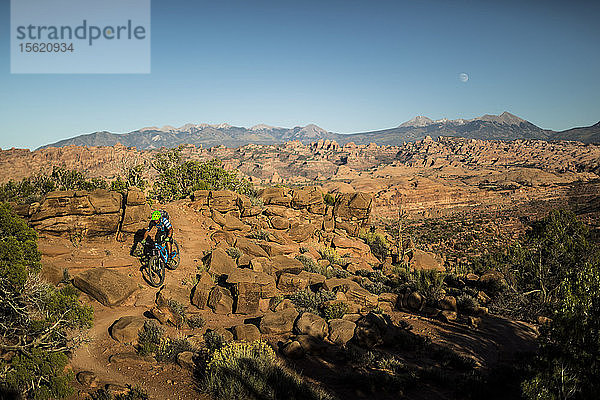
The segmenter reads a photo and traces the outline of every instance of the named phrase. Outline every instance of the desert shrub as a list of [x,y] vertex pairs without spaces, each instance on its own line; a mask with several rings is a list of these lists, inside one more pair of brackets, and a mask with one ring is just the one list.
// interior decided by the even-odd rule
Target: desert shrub
[[253,206],[257,207],[264,208],[264,201],[262,198],[261,198],[253,195],[249,196],[252,207]]
[[391,292],[392,288],[388,286],[381,282],[376,281],[378,282],[369,282],[362,284],[361,284],[365,289],[374,294],[378,295],[385,292]]
[[6,203],[0,203],[0,338],[0,353],[4,354],[0,361],[0,389],[18,392],[29,398],[62,398],[70,395],[71,389],[69,385],[71,374],[65,370],[67,363],[67,352],[73,350],[79,343],[84,329],[91,327],[93,318],[93,311],[91,307],[82,305],[78,299],[78,291],[69,284],[59,289],[41,280],[38,275],[41,268],[40,255],[37,249],[37,236],[34,230],[28,227],[25,221],[16,215]]
[[557,299],[553,305],[552,322],[543,328],[539,339],[540,347],[538,355],[532,364],[534,375],[523,383],[522,387],[525,397],[529,399],[585,399],[596,398],[600,387],[598,379],[600,375],[600,343],[598,339],[600,335],[600,252],[597,247],[591,249],[588,255],[579,254],[580,247],[573,243],[573,247],[565,250],[572,254],[561,254],[559,258],[566,261],[570,260],[575,262],[572,269],[566,272],[566,276],[556,295]]
[[201,384],[202,388],[214,398],[229,400],[234,399],[324,399],[330,399],[331,396],[303,381],[299,375],[287,369],[281,365],[272,349],[265,342],[256,341],[251,343],[243,342],[233,342],[215,351],[209,358]]
[[479,306],[479,302],[478,301],[474,296],[464,293],[462,294],[456,298],[457,304],[457,308],[462,311],[470,311],[474,309],[475,307]]
[[204,335],[204,343],[206,349],[211,353],[225,346],[227,342],[225,340],[222,336],[215,331],[209,329]]
[[303,265],[303,269],[309,272],[321,274],[327,278],[333,278],[331,277],[342,278],[347,278],[350,274],[346,271],[339,268],[335,268],[331,266],[325,267],[320,265],[311,257],[307,255],[303,254],[298,254],[295,258],[299,260]]
[[383,391],[387,392],[400,393],[406,388],[414,386],[417,380],[416,373],[395,357],[386,353],[372,350],[367,350],[354,346],[349,346],[347,353],[348,361],[355,366],[356,370],[352,372],[347,372],[345,378],[351,387],[356,387],[363,391],[375,394],[379,394]]
[[226,249],[226,253],[232,258],[237,261],[243,254],[243,252],[238,248],[234,247],[230,247]]
[[382,233],[370,231],[371,230],[361,230],[359,233],[359,237],[364,240],[366,244],[370,247],[371,251],[379,260],[384,261],[389,253],[389,249],[390,245],[388,241]]
[[156,323],[156,321],[146,321],[143,327],[138,334],[138,353],[141,355],[150,355],[156,353],[164,337],[165,329]]
[[121,394],[114,396],[104,388],[96,390],[89,395],[92,400],[148,400],[149,397],[146,391],[139,386],[132,387],[128,385],[128,389],[127,393]]
[[193,329],[198,329],[203,328],[206,322],[204,318],[199,314],[194,314],[190,316],[189,316],[186,321],[188,326]]
[[175,324],[178,329],[181,329],[187,322],[186,308],[183,304],[176,300],[168,299],[167,304],[168,309],[170,310],[173,315],[175,319]]
[[309,248],[303,246],[302,245],[299,249],[300,254],[304,254],[309,252]]
[[333,194],[329,193],[324,193],[323,195],[323,199],[326,205],[334,206],[335,204],[335,197]]
[[336,297],[335,293],[328,291],[324,290],[320,290],[315,293],[308,289],[303,289],[297,291],[289,297],[292,302],[295,306],[300,312],[309,312],[319,314],[319,311],[323,303],[330,300],[334,300]]
[[52,172],[48,175],[37,175],[25,178],[18,182],[12,180],[5,184],[0,184],[0,202],[8,202],[8,201],[26,204],[38,202],[48,193],[55,190],[84,190],[105,189],[109,188],[108,182],[101,178],[95,178],[89,179],[81,172],[58,167],[54,167]]
[[346,263],[342,256],[339,255],[336,249],[329,247],[322,247],[322,248],[318,250],[318,252],[322,258],[327,260],[333,265],[338,265],[342,266],[346,264]]
[[270,233],[267,231],[261,229],[261,230],[254,231],[249,234],[249,237],[253,239],[260,240],[269,241],[270,239]]
[[111,182],[110,189],[112,191],[114,191],[125,194],[128,188],[126,181],[122,179],[119,175],[115,180]]
[[156,155],[152,163],[153,168],[159,173],[150,196],[159,201],[170,201],[190,196],[194,191],[203,189],[218,190],[230,190],[250,196],[255,195],[251,184],[245,179],[238,177],[236,172],[224,169],[220,160],[215,159],[203,162],[197,161],[182,161],[180,149],[172,149]]
[[347,303],[339,302],[327,305],[323,310],[323,314],[326,320],[334,319],[341,319],[344,315],[348,313],[349,307]]
[[432,270],[418,270],[416,269],[411,272],[410,285],[423,296],[430,304],[435,303],[444,296],[444,282],[445,274],[443,273]]
[[157,348],[155,355],[156,360],[160,362],[173,362],[173,363],[177,361],[177,357],[180,353],[188,351],[194,351],[193,347],[189,341],[185,338],[163,338]]

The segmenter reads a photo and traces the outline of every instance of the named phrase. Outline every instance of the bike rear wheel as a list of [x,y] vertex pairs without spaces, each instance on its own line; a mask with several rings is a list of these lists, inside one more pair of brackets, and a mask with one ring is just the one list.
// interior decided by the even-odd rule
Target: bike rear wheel
[[180,256],[179,247],[177,241],[173,239],[172,243],[172,247],[171,251],[176,253],[176,254],[172,259],[169,255],[169,259],[166,267],[170,270],[174,270],[179,266],[180,262]]
[[162,259],[158,255],[154,255],[150,257],[147,267],[144,270],[146,279],[151,286],[155,287],[159,287],[164,283],[165,275],[165,265]]

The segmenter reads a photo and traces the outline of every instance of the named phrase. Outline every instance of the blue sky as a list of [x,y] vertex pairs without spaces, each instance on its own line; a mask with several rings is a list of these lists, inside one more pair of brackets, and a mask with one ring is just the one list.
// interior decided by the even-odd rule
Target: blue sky
[[[104,130],[123,133],[143,127],[205,122],[249,126],[259,123],[289,127],[314,123],[330,131],[346,133],[394,127],[418,114],[434,118],[471,118],[487,113],[511,112],[542,127],[558,130],[594,124],[600,120],[600,25],[597,21],[600,3],[587,1],[561,2],[545,1],[520,2],[462,1],[310,1],[152,1],[152,73],[144,75],[58,75],[50,74],[26,75],[10,74],[9,40],[10,28],[9,0],[2,0],[0,7],[2,22],[0,29],[0,148],[35,147],[79,134]],[[462,71],[471,77],[465,84],[457,78]]]

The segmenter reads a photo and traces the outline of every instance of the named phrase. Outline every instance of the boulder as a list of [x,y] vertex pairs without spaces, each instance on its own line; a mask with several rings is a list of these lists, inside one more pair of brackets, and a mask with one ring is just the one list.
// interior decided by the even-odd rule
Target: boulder
[[217,314],[228,314],[232,312],[233,308],[233,298],[229,290],[223,287],[215,286],[211,291],[209,295],[208,302],[208,306]]
[[301,243],[307,241],[313,235],[316,230],[316,226],[310,223],[294,221],[291,224],[288,234],[291,239],[297,243]]
[[269,257],[280,255],[288,255],[298,253],[299,249],[299,245],[283,245],[271,242],[264,242],[259,245],[265,250]]
[[42,258],[42,268],[40,272],[40,277],[47,282],[57,285],[62,282],[65,277],[65,268],[59,266],[54,262],[49,262]]
[[237,199],[238,195],[234,192],[227,190],[214,190],[210,192],[209,201],[209,207],[221,213],[226,213],[238,209],[237,204]]
[[263,201],[265,205],[277,205],[289,207],[291,203],[292,198],[289,194],[289,189],[281,187],[268,187],[259,191],[258,195]]
[[241,283],[252,284],[257,285],[257,291],[260,298],[266,299],[275,296],[277,291],[274,277],[263,272],[259,272],[248,269],[239,269],[239,268],[227,277],[226,283],[230,285],[234,288]]
[[342,236],[335,236],[332,241],[332,247],[336,248],[339,254],[349,253],[354,256],[360,258],[372,257],[371,250],[369,246],[363,241],[359,239],[355,239]]
[[251,341],[259,340],[261,337],[259,329],[255,325],[251,324],[240,324],[242,325],[237,325],[233,328],[233,332],[235,340],[242,341],[253,342]]
[[371,211],[372,196],[366,193],[356,192],[354,193],[341,193],[336,196],[336,200],[333,212],[335,216],[343,220],[352,220],[350,219],[367,220]]
[[165,284],[160,290],[157,295],[156,300],[156,304],[159,306],[168,306],[172,302],[176,302],[186,307],[190,304],[191,295],[191,291],[189,287],[185,286],[170,284]]
[[278,276],[284,273],[299,274],[304,268],[302,263],[298,260],[294,258],[284,255],[280,255],[272,257],[272,267],[273,273]]
[[323,339],[327,337],[329,332],[328,326],[326,321],[321,317],[313,313],[305,312],[298,319],[295,324],[296,331],[300,334],[304,334],[314,338]]
[[283,217],[277,216],[271,216],[269,219],[272,227],[275,229],[281,230],[285,230],[289,228],[290,227],[290,223],[289,219]]
[[73,280],[74,286],[86,293],[101,303],[106,306],[116,306],[121,304],[133,294],[137,289],[137,285],[127,276],[113,270],[105,268],[96,268],[81,273],[75,276]]
[[424,302],[422,296],[417,292],[413,292],[408,295],[408,296],[406,300],[406,303],[408,307],[414,310],[421,310],[422,307]]
[[127,205],[124,211],[123,219],[121,225],[121,231],[127,233],[136,233],[138,230],[146,228],[148,223],[148,218],[150,214],[150,209],[149,205],[145,204],[139,205]]
[[242,230],[248,227],[241,220],[231,213],[227,213],[224,217],[224,224],[223,226],[224,230],[229,231],[233,231]]
[[357,321],[355,331],[354,338],[360,347],[371,348],[379,345],[384,344],[389,329],[392,324],[385,316],[381,314],[369,313]]
[[445,271],[444,264],[443,260],[440,257],[433,253],[424,251],[419,249],[412,249],[412,256],[410,261],[412,268],[424,270],[428,270]]
[[224,243],[228,246],[227,247],[231,246],[235,246],[234,245],[236,241],[236,237],[234,233],[226,231],[220,230],[214,232],[211,236],[211,240],[218,244]]
[[299,359],[305,356],[305,352],[300,342],[296,341],[290,341],[289,343],[285,344],[281,350],[282,353],[285,357],[293,359]]
[[309,286],[309,277],[300,274],[282,273],[279,277],[277,287],[283,294],[290,294],[294,293],[299,290],[304,289]]
[[445,296],[445,297],[439,300],[439,305],[440,309],[445,310],[457,312],[457,305],[456,298],[453,296]]
[[441,319],[446,322],[452,322],[457,320],[458,316],[456,311],[446,310],[442,310],[440,314]]
[[214,275],[220,276],[221,275],[227,275],[233,272],[237,267],[235,261],[228,255],[224,249],[220,248],[215,248],[210,254],[207,258],[207,267],[208,272]]
[[82,386],[90,388],[94,388],[98,386],[99,381],[95,373],[91,371],[82,371],[78,373],[77,372],[76,378],[77,380]]
[[502,273],[494,270],[489,270],[479,277],[478,282],[485,287],[489,287],[500,288],[506,285],[506,281]]
[[245,254],[256,257],[268,257],[268,255],[263,248],[254,241],[246,238],[241,237],[236,239],[235,246]]
[[135,187],[130,187],[127,192],[126,197],[126,206],[136,206],[143,205],[147,204],[147,202],[145,194],[139,188]]
[[299,335],[295,337],[295,341],[299,342],[305,352],[306,353],[316,355],[321,355],[325,353],[328,349],[328,345],[322,339],[308,335]]
[[177,356],[177,364],[181,367],[188,370],[193,371],[195,367],[194,358],[194,353],[191,351],[186,351],[179,353]]
[[180,317],[174,315],[170,308],[166,306],[158,306],[154,307],[149,311],[152,316],[158,320],[160,324],[165,325],[170,324],[174,326],[178,326],[182,322]]
[[333,319],[329,321],[329,340],[334,343],[340,345],[345,345],[354,336],[356,325],[354,322],[348,320],[342,319]]
[[295,321],[298,316],[298,313],[295,308],[288,308],[280,311],[266,313],[261,320],[260,325],[260,331],[264,334],[279,334],[291,332],[294,326]]
[[192,193],[193,200],[196,204],[195,205],[201,208],[208,208],[209,204],[209,202],[210,190],[197,190]]
[[109,329],[110,336],[115,340],[121,343],[132,344],[137,343],[139,331],[142,329],[146,320],[144,317],[136,316],[124,316],[117,320]]
[[307,187],[303,188],[293,190],[291,205],[293,208],[300,209],[307,209],[311,212],[317,214],[324,214],[325,210],[325,205],[322,191],[317,187]]
[[203,271],[200,275],[198,282],[192,291],[191,303],[195,306],[200,309],[205,309],[207,305],[210,292],[215,285],[210,275],[207,271]]
[[102,189],[97,189],[90,192],[87,195],[89,199],[90,203],[94,210],[94,214],[99,214],[120,213],[122,206],[122,194],[114,191],[110,191]]

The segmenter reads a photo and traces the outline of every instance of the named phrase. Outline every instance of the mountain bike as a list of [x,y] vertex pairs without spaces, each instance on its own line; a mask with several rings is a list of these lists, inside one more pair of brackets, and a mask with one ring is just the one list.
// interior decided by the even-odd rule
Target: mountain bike
[[170,258],[167,249],[166,244],[158,241],[154,241],[154,245],[150,253],[150,257],[147,264],[146,268],[144,268],[143,273],[145,278],[152,287],[160,287],[164,282],[166,269],[174,270],[179,266],[180,260],[180,256],[178,243],[173,238],[172,243],[172,254]]

